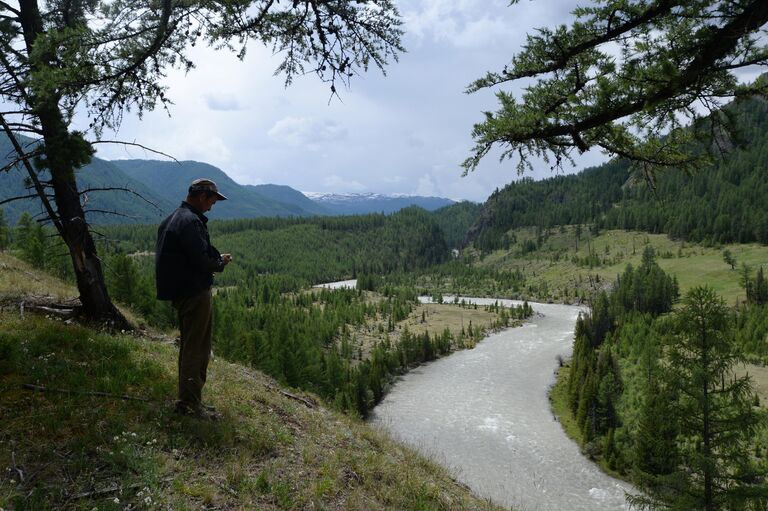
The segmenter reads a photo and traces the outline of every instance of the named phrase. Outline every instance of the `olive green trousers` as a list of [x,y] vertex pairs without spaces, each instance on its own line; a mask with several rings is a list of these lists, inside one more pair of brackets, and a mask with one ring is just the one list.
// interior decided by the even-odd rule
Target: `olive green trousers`
[[195,410],[200,408],[202,401],[202,389],[205,383],[211,348],[212,320],[212,311],[211,290],[208,288],[188,297],[173,300],[172,304],[178,313],[180,336],[178,366],[178,404]]

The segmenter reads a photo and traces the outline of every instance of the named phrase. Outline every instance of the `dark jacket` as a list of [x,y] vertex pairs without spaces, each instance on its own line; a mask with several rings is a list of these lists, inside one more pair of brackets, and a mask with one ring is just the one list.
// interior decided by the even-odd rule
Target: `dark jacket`
[[218,250],[211,245],[207,227],[208,218],[184,201],[180,206],[161,223],[158,230],[155,259],[157,298],[161,300],[170,300],[190,296],[211,286],[213,282],[213,272],[222,272],[225,265]]

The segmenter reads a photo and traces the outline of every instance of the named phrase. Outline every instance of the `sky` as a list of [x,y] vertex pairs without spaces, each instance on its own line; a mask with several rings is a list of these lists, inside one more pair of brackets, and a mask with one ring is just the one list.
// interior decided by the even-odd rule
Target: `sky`
[[[498,153],[490,153],[475,172],[463,178],[460,163],[470,154],[472,125],[482,120],[482,112],[498,108],[493,89],[465,95],[466,85],[488,72],[502,69],[534,28],[568,22],[576,0],[522,0],[511,7],[508,0],[401,0],[396,3],[404,20],[406,53],[386,68],[387,77],[376,69],[353,78],[349,88],[340,90],[341,99],[330,99],[329,87],[312,74],[298,78],[286,89],[283,78],[272,74],[280,61],[269,50],[251,44],[244,62],[227,52],[197,47],[192,55],[197,67],[188,73],[172,70],[166,81],[171,99],[170,116],[162,110],[148,113],[141,119],[127,115],[118,133],[105,133],[103,138],[141,143],[181,160],[198,160],[217,166],[240,184],[282,184],[304,191],[414,194],[483,201],[495,190],[518,178],[514,161],[499,162]],[[101,159],[160,158],[141,149],[109,144],[97,145]],[[607,160],[605,156],[596,151],[582,156],[573,171]],[[537,179],[554,175],[550,167],[542,162],[526,175]]]

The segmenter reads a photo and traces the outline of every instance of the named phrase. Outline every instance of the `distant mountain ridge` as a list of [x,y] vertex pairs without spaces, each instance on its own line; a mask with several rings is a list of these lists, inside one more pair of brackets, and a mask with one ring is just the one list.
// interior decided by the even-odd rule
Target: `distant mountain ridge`
[[456,203],[456,201],[446,198],[399,194],[388,195],[373,193],[333,193],[303,192],[308,198],[339,215],[351,215],[371,213],[379,213],[390,214],[410,206],[418,206],[428,211],[433,211]]
[[143,183],[167,199],[178,203],[186,196],[189,183],[196,178],[207,177],[216,182],[219,189],[230,200],[216,207],[207,215],[213,219],[250,218],[264,216],[312,216],[320,213],[312,202],[291,193],[289,187],[271,186],[254,186],[240,185],[233,180],[222,170],[209,164],[195,161],[183,161],[179,162],[151,160],[113,160],[112,163],[130,177]]
[[[156,223],[176,207],[186,195],[189,184],[194,178],[205,177],[213,179],[229,200],[213,209],[208,215],[211,219],[226,219],[280,216],[332,216],[383,212],[389,214],[409,206],[416,205],[431,211],[455,202],[448,199],[428,197],[387,196],[376,194],[328,194],[321,198],[310,198],[289,186],[269,184],[257,185],[242,185],[234,181],[222,170],[212,165],[198,161],[120,160],[106,160],[94,157],[91,163],[77,171],[78,186],[81,192],[88,221],[93,224]],[[18,166],[0,174],[0,201],[30,195],[26,182],[27,175],[23,168]],[[36,197],[7,202],[1,206],[9,223],[14,225],[24,211],[38,217],[43,215],[42,207]],[[0,155],[5,155],[5,161],[12,161],[13,149],[6,136],[0,136]],[[18,136],[23,145],[35,144],[34,139]]]

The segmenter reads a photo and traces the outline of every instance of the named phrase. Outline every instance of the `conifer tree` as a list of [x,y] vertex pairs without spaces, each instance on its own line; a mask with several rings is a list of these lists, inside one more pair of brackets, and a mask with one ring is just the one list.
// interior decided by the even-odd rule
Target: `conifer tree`
[[46,256],[46,239],[44,231],[41,225],[33,220],[31,216],[26,212],[21,215],[18,224],[18,246],[21,248],[24,259],[35,267],[42,268],[45,266]]
[[[734,364],[740,360],[731,332],[731,319],[725,303],[710,287],[696,287],[687,294],[684,307],[677,315],[667,351],[667,365],[663,374],[664,382],[677,398],[667,418],[677,426],[678,463],[674,470],[668,474],[642,479],[640,489],[645,493],[630,497],[631,504],[640,509],[676,509],[714,511],[724,509],[764,509],[768,498],[765,467],[759,468],[749,455],[751,443],[759,429],[765,427],[763,416],[752,407],[753,392],[750,377],[737,377],[733,371]],[[653,460],[646,458],[646,468],[652,468]]]
[[6,219],[4,210],[0,207],[0,252],[4,251],[8,248],[10,241],[10,229]]

